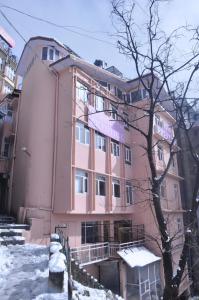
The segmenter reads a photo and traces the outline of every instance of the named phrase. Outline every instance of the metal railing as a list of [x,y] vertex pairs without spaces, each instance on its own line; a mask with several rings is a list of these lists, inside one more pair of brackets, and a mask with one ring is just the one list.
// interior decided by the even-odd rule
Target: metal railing
[[[66,238],[63,233],[62,228],[67,228],[65,227],[58,226],[56,227],[55,228],[55,234],[56,232],[59,236],[60,242],[62,244],[63,250],[62,250],[65,255],[67,260],[68,282],[68,299],[71,300],[72,298],[72,292],[73,286],[72,279],[79,281],[80,283],[84,285],[92,288],[104,290],[106,294],[106,295],[110,294],[108,290],[102,285],[101,285],[99,281],[92,276],[76,262],[75,257],[71,258],[71,253],[68,240],[68,237]],[[99,256],[100,253],[98,253],[99,249],[102,249],[102,244],[109,244],[107,243],[101,243],[101,248],[100,246],[96,244],[95,247],[91,247],[95,245],[90,245],[90,251],[97,251],[95,256]],[[118,296],[113,293],[112,294],[112,298],[113,300],[117,300]],[[77,248],[83,248],[83,250],[86,249],[86,244],[85,246],[79,247]],[[73,253],[77,253],[75,250]]]
[[140,240],[124,243],[113,242],[99,243],[83,245],[79,247],[73,248],[71,250],[71,256],[82,265],[84,265],[92,263],[99,261],[106,260],[112,257],[117,257],[117,252],[120,250],[143,245],[144,243],[144,239]]

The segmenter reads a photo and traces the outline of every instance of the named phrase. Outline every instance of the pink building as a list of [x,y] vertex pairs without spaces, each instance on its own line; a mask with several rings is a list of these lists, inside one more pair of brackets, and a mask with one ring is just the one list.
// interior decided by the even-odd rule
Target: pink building
[[[118,105],[122,98],[129,102],[140,100],[140,105],[147,102],[146,90],[142,89],[136,79],[129,82],[110,72],[113,68],[108,71],[86,62],[70,49],[53,39],[44,37],[34,37],[29,40],[25,47],[18,65],[18,75],[23,76],[23,86],[19,106],[19,117],[18,121],[13,180],[11,184],[12,192],[12,211],[22,223],[26,219],[31,225],[31,240],[44,241],[58,225],[66,225],[65,233],[69,238],[72,255],[92,274],[96,277],[107,287],[120,294],[126,299],[158,299],[163,281],[160,250],[149,236],[160,239],[148,196],[139,187],[147,187],[148,173],[147,159],[144,153],[142,137],[123,122],[117,120],[116,110],[127,120],[132,120],[133,116],[139,115],[139,111]],[[181,247],[178,241],[183,239],[183,225],[179,181],[176,157],[162,187],[162,203],[164,211],[172,225],[170,229],[171,233],[179,232],[175,257],[177,263]],[[165,111],[155,114],[154,142],[163,137],[169,140],[173,133],[172,128],[173,118]],[[168,158],[168,144],[164,142],[156,148],[154,153],[160,173]],[[181,293],[187,288],[187,280],[182,287]],[[142,128],[146,128],[146,122],[139,121]],[[147,257],[146,261],[141,260],[143,256]]]

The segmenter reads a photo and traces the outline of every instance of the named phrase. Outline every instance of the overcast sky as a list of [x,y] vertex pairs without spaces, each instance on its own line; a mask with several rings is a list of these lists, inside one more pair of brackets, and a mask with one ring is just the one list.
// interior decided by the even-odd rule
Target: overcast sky
[[[14,11],[1,7],[1,8],[8,18],[27,41],[31,36],[42,35],[54,37],[71,47],[75,51],[82,57],[92,63],[96,58],[101,59],[107,62],[109,66],[114,65],[120,69],[124,75],[131,78],[135,76],[135,72],[131,64],[123,55],[119,54],[115,44],[115,40],[105,32],[114,33],[110,16],[111,12],[110,0],[18,0],[0,0],[0,5],[7,5],[18,9],[35,16],[47,19],[55,23],[74,27],[69,27],[68,29],[81,33],[79,34],[49,25],[29,18]],[[168,32],[180,25],[189,24],[196,26],[199,24],[199,1],[195,0],[170,0],[172,1],[162,3],[161,14],[161,27]],[[16,41],[16,45],[14,52],[19,58],[24,45],[23,41],[5,20],[0,16],[0,23]],[[146,0],[134,0],[137,7],[137,21],[141,27],[147,16]],[[179,57],[185,52],[189,51],[189,43],[181,43],[176,47]],[[86,35],[103,40],[107,42],[101,42],[86,36]]]

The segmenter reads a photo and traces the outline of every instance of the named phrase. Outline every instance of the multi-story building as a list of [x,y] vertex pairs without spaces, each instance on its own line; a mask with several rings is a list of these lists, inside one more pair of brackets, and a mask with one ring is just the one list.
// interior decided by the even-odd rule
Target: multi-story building
[[[182,200],[182,206],[186,213],[184,216],[184,222],[186,227],[188,227],[192,221],[190,218],[190,212],[192,205],[193,191],[196,183],[197,175],[197,168],[196,161],[194,160],[191,152],[199,153],[199,107],[196,98],[192,103],[185,100],[183,106],[184,116],[186,123],[188,129],[189,127],[188,133],[190,141],[189,142],[185,133],[184,129],[179,130],[178,139],[178,143],[182,150],[178,155],[179,169],[179,173],[184,179],[180,186],[181,190]],[[189,269],[189,274],[191,279],[193,283],[192,288],[194,294],[199,294],[199,268],[198,257],[199,253],[198,251],[198,247],[191,247],[189,254],[189,259],[188,263]],[[199,223],[199,210],[198,212],[198,225]],[[191,146],[189,145],[191,141]]]
[[10,210],[10,205],[11,195],[9,192],[9,183],[12,176],[12,172],[11,171],[13,166],[14,158],[13,154],[14,152],[14,146],[16,141],[15,137],[16,131],[17,118],[18,106],[18,102],[20,91],[15,89],[12,94],[8,94],[7,96],[4,96],[4,98],[0,104],[0,163],[0,214],[8,214]]
[[[18,65],[17,74],[23,77],[23,85],[19,103],[19,107],[16,146],[14,152],[15,157],[13,178],[10,184],[12,192],[11,210],[21,221],[28,220],[31,224],[31,239],[41,240],[48,236],[57,225],[66,227],[65,233],[69,238],[72,255],[108,288],[123,295],[124,299],[158,299],[161,293],[161,284],[164,280],[161,262],[161,252],[157,244],[160,239],[148,191],[150,174],[145,151],[143,137],[136,131],[129,127],[127,123],[136,120],[138,126],[147,131],[147,119],[139,118],[142,110],[124,105],[124,98],[127,103],[137,102],[137,106],[147,105],[147,93],[137,80],[127,81],[112,73],[117,68],[111,67],[108,71],[86,62],[77,55],[69,48],[50,38],[34,37],[29,40],[25,47]],[[179,182],[181,178],[178,174],[177,161],[175,157],[172,165],[161,188],[162,207],[168,221],[170,234],[177,237],[174,241],[174,268],[178,261],[183,239],[183,225]],[[154,117],[154,153],[158,169],[161,175],[169,156],[169,143],[173,133],[172,125],[175,120],[162,108]],[[181,294],[187,287],[189,282],[185,281],[181,287]],[[122,120],[118,116],[122,116]]]
[[17,61],[16,56],[12,54],[12,48],[14,47],[15,43],[14,41],[2,27],[0,27],[0,101],[1,101],[3,97],[7,94],[11,93],[14,90],[16,77],[15,76],[16,69],[17,65]]

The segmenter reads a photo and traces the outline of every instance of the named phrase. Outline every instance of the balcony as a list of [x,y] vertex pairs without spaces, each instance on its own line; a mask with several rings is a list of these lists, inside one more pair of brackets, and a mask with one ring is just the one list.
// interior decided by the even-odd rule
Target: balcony
[[71,249],[71,254],[72,258],[79,262],[82,265],[86,265],[106,260],[110,258],[112,258],[119,257],[117,253],[118,251],[136,246],[142,246],[144,243],[144,239],[142,240],[129,242],[127,243],[120,243],[112,242],[100,243],[85,245]]
[[153,128],[154,129],[154,133],[157,137],[162,139],[162,138],[169,142],[171,142],[174,136],[173,133],[172,129],[168,127],[167,128],[163,127],[161,127],[155,124]]
[[127,232],[128,227],[120,228],[121,235],[119,235],[118,241],[112,241],[110,237],[109,237],[107,242],[102,242],[85,244],[75,248],[71,248],[71,255],[73,259],[77,261],[82,265],[86,265],[106,260],[112,258],[119,257],[117,252],[121,250],[143,245],[145,241],[144,226],[142,225],[133,225],[130,232]]
[[12,62],[16,65],[17,63],[17,59],[15,55],[13,55],[11,50],[10,47],[5,47],[3,43],[0,41],[0,48],[5,54],[6,55],[7,55]]

